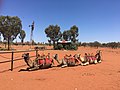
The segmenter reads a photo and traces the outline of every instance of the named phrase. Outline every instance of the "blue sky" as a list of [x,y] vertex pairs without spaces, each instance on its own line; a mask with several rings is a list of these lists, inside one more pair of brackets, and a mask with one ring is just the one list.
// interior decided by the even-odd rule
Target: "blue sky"
[[[0,10],[0,15],[7,15],[14,16],[18,16],[21,18],[23,26],[23,30],[25,30],[27,34],[26,39],[24,40],[29,41],[30,39],[30,29],[28,26],[32,23],[33,19],[35,22],[35,26],[34,35],[33,37],[36,42],[46,42],[47,40],[46,36],[44,32],[45,28],[52,24],[54,25],[58,24],[61,28],[62,33],[65,30],[69,30],[71,26],[76,25],[79,27],[79,38],[78,36],[79,41],[84,42],[89,42],[96,41],[105,42],[120,41],[120,0],[3,0],[4,2]],[[17,39],[18,41],[20,40],[18,39]]]

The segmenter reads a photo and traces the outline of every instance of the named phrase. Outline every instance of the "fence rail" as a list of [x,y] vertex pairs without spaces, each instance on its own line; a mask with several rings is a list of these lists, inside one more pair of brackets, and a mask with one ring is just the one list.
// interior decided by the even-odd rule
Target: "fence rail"
[[1,51],[3,52],[0,51],[0,54],[6,54],[14,52],[14,53],[27,52],[32,52],[37,50],[25,50],[23,51],[3,51],[5,52]]
[[[5,60],[0,62],[0,64],[8,63],[11,62],[11,65],[10,70],[13,71],[14,63],[14,61],[19,61],[23,59],[24,58],[19,58],[15,59],[14,56],[15,53],[30,52],[35,52],[37,54],[35,56],[31,56],[30,58],[37,57],[38,53],[38,52],[37,48],[36,50],[32,50],[20,51],[9,51],[5,52],[7,51],[3,52],[0,52],[0,56],[2,54],[11,54],[11,59],[9,60]],[[6,56],[1,56],[4,58]]]

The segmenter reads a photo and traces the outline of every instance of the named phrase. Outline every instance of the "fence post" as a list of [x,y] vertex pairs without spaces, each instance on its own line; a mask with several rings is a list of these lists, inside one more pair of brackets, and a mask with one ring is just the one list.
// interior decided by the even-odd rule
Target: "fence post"
[[11,62],[11,71],[13,71],[13,63],[14,59],[13,61],[14,57],[14,52],[12,50]]
[[38,49],[36,49],[36,57],[38,57]]

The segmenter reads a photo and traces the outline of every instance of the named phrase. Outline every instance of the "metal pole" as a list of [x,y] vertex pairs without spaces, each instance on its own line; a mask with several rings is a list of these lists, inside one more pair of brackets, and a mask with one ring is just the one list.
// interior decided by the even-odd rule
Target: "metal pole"
[[11,71],[13,71],[13,63],[14,59],[13,61],[14,57],[14,52],[12,50],[11,62]]
[[29,27],[31,27],[31,31],[30,38],[30,49],[32,44],[33,46],[33,36],[34,24],[34,20],[31,26],[30,24]]
[[32,42],[32,31],[31,29],[30,40],[30,48],[31,50]]

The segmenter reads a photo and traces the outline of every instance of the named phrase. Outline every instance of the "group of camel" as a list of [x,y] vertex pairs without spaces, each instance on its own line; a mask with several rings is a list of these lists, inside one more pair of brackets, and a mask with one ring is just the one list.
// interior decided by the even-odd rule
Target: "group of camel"
[[25,53],[21,56],[23,57],[25,62],[28,66],[28,68],[24,70],[31,71],[32,71],[40,69],[45,69],[50,68],[54,66],[54,60],[56,60],[58,64],[58,66],[62,67],[63,68],[68,67],[82,65],[80,66],[85,66],[90,64],[94,64],[101,63],[101,52],[99,49],[96,53],[96,55],[90,54],[92,55],[85,53],[84,57],[81,56],[81,54],[75,54],[74,56],[70,55],[68,55],[66,54],[61,61],[60,59],[59,61],[59,57],[58,54],[53,55],[52,59],[49,52],[48,55],[40,55],[38,54],[35,60],[31,60],[29,54],[30,53]]

